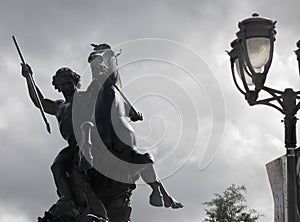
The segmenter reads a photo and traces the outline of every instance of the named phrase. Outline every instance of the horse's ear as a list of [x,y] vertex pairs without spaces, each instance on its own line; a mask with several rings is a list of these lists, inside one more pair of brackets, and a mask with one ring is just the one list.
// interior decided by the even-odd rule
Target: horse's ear
[[115,57],[117,57],[122,53],[122,49],[119,50],[114,53]]
[[89,44],[95,48],[99,45],[96,44]]

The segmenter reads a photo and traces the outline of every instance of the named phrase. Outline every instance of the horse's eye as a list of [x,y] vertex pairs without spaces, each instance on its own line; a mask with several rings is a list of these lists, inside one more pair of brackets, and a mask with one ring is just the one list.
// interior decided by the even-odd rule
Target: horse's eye
[[111,50],[107,50],[104,54],[103,56],[108,59],[109,59],[114,56],[114,52]]

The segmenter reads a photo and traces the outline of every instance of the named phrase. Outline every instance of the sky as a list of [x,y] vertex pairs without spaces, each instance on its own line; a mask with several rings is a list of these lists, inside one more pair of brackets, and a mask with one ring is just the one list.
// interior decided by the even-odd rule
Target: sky
[[225,50],[230,50],[230,44],[238,30],[238,22],[251,16],[254,12],[277,21],[276,28],[277,32],[273,62],[265,85],[281,90],[291,86],[297,91],[300,87],[298,64],[293,52],[300,37],[299,1],[293,0],[282,1],[278,0],[226,0],[197,0],[184,1],[174,0],[150,1],[141,0],[131,1],[68,0],[60,1],[15,0],[1,1],[0,10],[0,53],[1,63],[0,100],[2,104],[0,110],[0,222],[25,222],[34,221],[46,211],[57,199],[50,167],[57,153],[67,145],[60,135],[55,118],[47,115],[53,133],[48,135],[39,112],[29,100],[25,80],[20,73],[20,60],[10,36],[16,36],[26,61],[33,68],[35,81],[47,98],[58,99],[63,97],[51,86],[51,79],[58,68],[68,66],[82,76],[82,91],[91,79],[87,58],[92,49],[90,43],[109,43],[115,50],[123,49],[119,59],[119,70],[122,80],[124,92],[137,109],[144,114],[144,122],[132,123],[136,133],[138,148],[143,152],[154,154],[158,174],[169,192],[185,205],[183,209],[175,210],[151,207],[148,202],[150,188],[139,181],[132,198],[132,221],[158,222],[167,221],[199,222],[205,218],[205,207],[202,203],[213,198],[213,193],[221,193],[232,184],[247,186],[246,196],[248,205],[265,215],[260,221],[265,222],[273,220],[273,198],[264,165],[284,154],[282,115],[274,109],[262,106],[250,107],[236,88],[232,80],[229,59]]

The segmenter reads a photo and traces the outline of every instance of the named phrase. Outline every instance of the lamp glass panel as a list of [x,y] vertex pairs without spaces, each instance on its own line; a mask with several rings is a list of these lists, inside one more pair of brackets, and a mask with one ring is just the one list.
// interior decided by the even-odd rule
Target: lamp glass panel
[[[253,86],[254,84],[252,80],[252,77],[247,74],[247,72],[243,66],[242,69],[243,67],[243,71],[247,85],[249,86]],[[240,59],[236,59],[235,61],[235,65],[237,73],[240,79],[242,80],[240,67],[239,60]]]
[[263,71],[263,67],[265,66],[269,59],[270,51],[270,40],[269,38],[261,37],[253,37],[255,38],[250,38],[246,40],[246,45],[250,62],[252,67],[256,73],[260,73]]

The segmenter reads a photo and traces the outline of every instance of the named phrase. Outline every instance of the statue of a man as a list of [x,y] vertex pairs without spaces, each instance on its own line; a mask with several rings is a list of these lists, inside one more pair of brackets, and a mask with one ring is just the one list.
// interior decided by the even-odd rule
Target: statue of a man
[[89,185],[84,171],[78,166],[79,150],[73,129],[72,116],[72,106],[74,94],[75,94],[80,86],[80,76],[72,70],[66,67],[58,69],[56,73],[53,77],[52,83],[57,90],[63,94],[65,100],[52,100],[45,98],[37,86],[32,85],[32,81],[30,81],[30,77],[33,73],[29,65],[22,65],[22,75],[26,78],[30,97],[33,103],[38,107],[38,102],[34,92],[34,87],[36,88],[40,100],[45,112],[48,114],[55,116],[58,122],[61,135],[67,141],[68,146],[59,153],[51,167],[57,189],[58,196],[65,201],[73,202],[79,210],[87,211],[103,218],[103,222],[108,220],[105,208],[100,200],[94,195],[93,191]]

